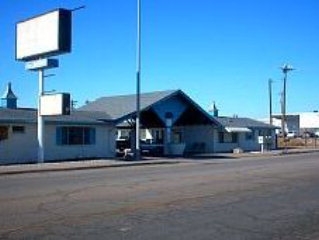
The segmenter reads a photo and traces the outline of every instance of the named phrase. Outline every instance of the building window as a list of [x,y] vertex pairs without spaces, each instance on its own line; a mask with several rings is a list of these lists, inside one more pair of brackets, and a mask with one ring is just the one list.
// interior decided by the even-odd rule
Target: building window
[[182,133],[179,131],[173,131],[173,137],[172,141],[174,144],[178,144],[182,143]]
[[237,143],[238,141],[238,134],[233,132],[234,133],[223,132],[219,132],[219,142],[222,143]]
[[117,132],[117,139],[129,139],[130,135],[130,130],[128,129],[118,129]]
[[15,133],[25,133],[25,127],[23,126],[12,126],[12,132]]
[[153,129],[152,131],[153,143],[159,144],[163,144],[163,134],[164,136],[163,130],[159,129]]
[[140,139],[145,139],[147,138],[146,134],[147,136],[146,131],[148,130],[144,129],[140,129]]
[[7,139],[8,139],[9,133],[9,127],[7,126],[0,126],[0,141]]
[[246,140],[255,140],[255,131],[253,130],[250,131],[252,132],[248,132],[245,134]]
[[95,128],[85,127],[57,127],[56,132],[56,139],[57,145],[91,145],[95,144]]

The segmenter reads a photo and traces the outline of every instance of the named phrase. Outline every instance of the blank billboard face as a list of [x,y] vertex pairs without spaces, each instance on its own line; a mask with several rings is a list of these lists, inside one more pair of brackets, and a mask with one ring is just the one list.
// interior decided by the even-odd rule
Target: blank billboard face
[[34,60],[39,58],[57,55],[71,51],[71,10],[59,9],[36,17],[17,23],[16,28],[16,59],[24,61]]
[[64,115],[70,115],[70,94],[68,93],[57,93],[59,94],[42,95],[40,99],[41,103],[40,106],[40,115],[43,116]]

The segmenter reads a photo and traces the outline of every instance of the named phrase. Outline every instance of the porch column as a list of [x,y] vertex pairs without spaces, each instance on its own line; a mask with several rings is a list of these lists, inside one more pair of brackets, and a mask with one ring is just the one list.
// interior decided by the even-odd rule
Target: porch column
[[169,112],[165,114],[165,126],[164,143],[164,155],[169,155],[170,153],[171,135],[172,130],[172,126],[173,114]]
[[134,152],[134,150],[136,147],[136,129],[134,128],[133,127],[129,134],[130,145],[131,151],[132,152]]

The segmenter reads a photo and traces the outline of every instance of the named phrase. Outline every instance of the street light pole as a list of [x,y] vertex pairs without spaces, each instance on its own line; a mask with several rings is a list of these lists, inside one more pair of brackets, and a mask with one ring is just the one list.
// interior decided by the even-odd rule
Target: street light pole
[[273,83],[272,79],[270,79],[268,80],[269,96],[269,122],[271,126],[273,124],[272,115],[272,81]]
[[137,55],[136,60],[137,64],[136,83],[136,130],[135,128],[136,133],[135,156],[135,160],[140,160],[140,87],[141,67],[141,0],[137,0]]
[[291,66],[287,64],[286,64],[282,66],[281,69],[284,74],[284,80],[283,91],[282,108],[282,121],[281,126],[282,130],[283,138],[285,149],[285,151],[287,147],[286,142],[285,130],[286,120],[286,94],[287,82],[287,78],[288,72],[293,70],[295,69]]

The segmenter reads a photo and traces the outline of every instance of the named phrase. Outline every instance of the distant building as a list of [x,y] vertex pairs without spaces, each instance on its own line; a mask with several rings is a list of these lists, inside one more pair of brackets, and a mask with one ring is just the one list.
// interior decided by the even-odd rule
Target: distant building
[[[285,131],[288,132],[294,132],[298,135],[302,135],[305,131],[306,132],[314,133],[319,131],[319,115],[318,111],[313,111],[315,112],[305,112],[289,114],[286,115],[286,122]],[[281,123],[282,115],[280,114],[274,114],[273,117],[274,121],[274,125],[281,127]]]

